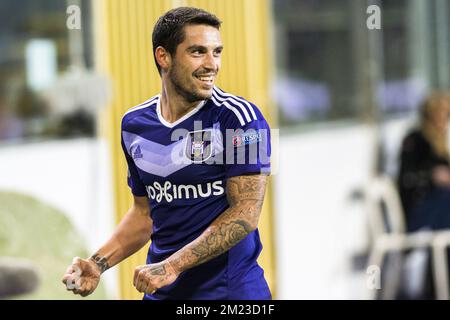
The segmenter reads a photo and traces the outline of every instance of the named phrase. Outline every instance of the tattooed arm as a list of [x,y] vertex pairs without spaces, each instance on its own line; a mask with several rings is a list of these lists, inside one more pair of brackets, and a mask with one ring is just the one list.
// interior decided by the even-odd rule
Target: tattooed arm
[[73,291],[73,293],[85,296],[93,292],[97,286],[100,279],[100,275],[108,269],[117,264],[143,247],[150,239],[152,227],[152,221],[150,217],[150,210],[147,197],[139,197],[135,196],[133,205],[122,220],[110,239],[94,254],[88,259],[75,258],[64,275],[63,282],[69,290]]
[[228,201],[230,206],[196,239],[175,253],[166,260],[160,263],[137,267],[135,271],[134,284],[138,291],[143,292],[152,293],[157,289],[170,284],[175,281],[179,274],[184,271],[208,261],[222,254],[237,244],[249,234],[257,228],[259,218],[263,203],[267,178],[265,175],[248,175],[244,176],[239,176],[228,179],[226,188]]
[[228,200],[230,207],[224,212],[195,240],[170,257],[168,261],[173,267],[177,273],[180,273],[220,255],[234,246],[257,228],[259,218],[263,203],[267,178],[265,175],[250,175],[246,176],[239,176],[228,179],[226,188]]

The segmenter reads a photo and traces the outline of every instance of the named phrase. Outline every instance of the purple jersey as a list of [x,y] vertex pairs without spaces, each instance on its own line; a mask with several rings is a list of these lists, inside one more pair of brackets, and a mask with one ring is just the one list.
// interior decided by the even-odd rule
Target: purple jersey
[[[152,242],[148,252],[147,264],[159,262],[165,259],[198,237],[229,206],[226,197],[226,178],[240,175],[270,173],[270,132],[268,124],[256,106],[242,98],[224,92],[215,86],[213,96],[172,124],[162,119],[160,107],[160,94],[127,111],[122,120],[122,145],[128,165],[128,183],[134,196],[148,196],[153,224]],[[145,294],[144,299],[270,299],[271,295],[264,277],[263,271],[256,262],[262,247],[257,229],[227,252],[207,262],[183,272],[174,283],[158,290],[152,295]]]

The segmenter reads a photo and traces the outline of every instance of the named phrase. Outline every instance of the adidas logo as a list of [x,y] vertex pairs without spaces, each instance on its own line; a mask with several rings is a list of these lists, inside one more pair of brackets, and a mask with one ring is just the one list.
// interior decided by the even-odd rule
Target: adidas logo
[[143,157],[143,154],[142,154],[140,146],[138,145],[134,151],[133,154],[133,159],[138,159]]

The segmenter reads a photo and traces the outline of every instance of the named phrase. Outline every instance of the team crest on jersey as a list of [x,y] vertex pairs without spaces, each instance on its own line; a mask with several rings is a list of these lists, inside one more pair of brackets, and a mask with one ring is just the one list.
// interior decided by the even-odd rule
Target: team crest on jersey
[[189,132],[187,135],[187,141],[185,150],[187,158],[196,163],[200,163],[210,158],[212,154],[212,143],[211,145],[213,131],[211,129],[207,130],[201,130]]

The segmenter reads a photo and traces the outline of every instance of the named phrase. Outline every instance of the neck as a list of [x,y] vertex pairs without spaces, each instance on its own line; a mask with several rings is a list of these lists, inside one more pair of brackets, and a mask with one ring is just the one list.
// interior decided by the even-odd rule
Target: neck
[[161,114],[165,120],[171,123],[176,121],[188,113],[192,110],[198,105],[200,101],[190,102],[188,101],[173,88],[173,86],[169,85],[163,81],[162,89],[161,98],[160,102]]
[[423,131],[430,132],[428,133],[432,133],[435,135],[439,135],[446,136],[448,132],[448,126],[445,126],[439,125],[435,123],[429,122],[425,122],[423,125]]

